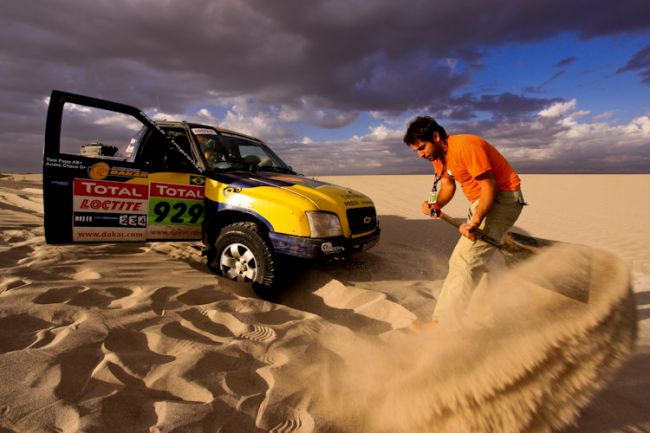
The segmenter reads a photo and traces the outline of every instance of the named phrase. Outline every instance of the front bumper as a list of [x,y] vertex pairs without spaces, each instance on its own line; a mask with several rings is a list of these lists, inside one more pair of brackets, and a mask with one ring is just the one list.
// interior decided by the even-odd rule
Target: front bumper
[[274,251],[279,254],[307,259],[316,260],[338,258],[343,257],[356,252],[364,251],[374,246],[378,243],[380,235],[380,230],[378,227],[373,233],[355,238],[346,238],[342,236],[338,237],[319,239],[300,237],[271,232],[269,235]]

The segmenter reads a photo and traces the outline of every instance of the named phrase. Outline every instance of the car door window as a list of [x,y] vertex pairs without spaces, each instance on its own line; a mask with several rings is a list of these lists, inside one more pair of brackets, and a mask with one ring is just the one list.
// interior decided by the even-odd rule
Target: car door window
[[64,108],[61,124],[60,145],[60,153],[68,155],[74,155],[92,158],[119,161],[124,161],[128,160],[127,150],[135,133],[143,128],[143,124],[136,119],[128,115],[94,107],[89,107],[67,102]]
[[[152,130],[146,133],[143,137],[139,153],[136,159],[136,162],[153,170],[160,171],[169,171],[192,172],[196,171],[192,163],[186,157],[190,157],[194,163],[195,161],[188,137],[182,130],[178,131],[169,130],[165,131],[168,138],[172,138],[179,147],[174,146],[168,139],[164,137],[156,131]],[[181,153],[178,148],[180,148],[185,154]]]

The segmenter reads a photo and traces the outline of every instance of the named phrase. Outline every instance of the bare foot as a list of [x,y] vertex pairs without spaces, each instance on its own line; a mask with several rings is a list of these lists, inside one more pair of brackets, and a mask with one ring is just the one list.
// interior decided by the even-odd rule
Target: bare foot
[[429,322],[420,322],[416,321],[412,322],[409,328],[412,332],[417,333],[435,328],[438,324],[438,320],[433,320]]

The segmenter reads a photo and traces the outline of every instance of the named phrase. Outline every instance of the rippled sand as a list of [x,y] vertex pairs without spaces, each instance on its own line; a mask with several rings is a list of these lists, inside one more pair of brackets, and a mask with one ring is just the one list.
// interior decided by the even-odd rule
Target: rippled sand
[[[428,221],[417,210],[430,185],[429,176],[367,176],[324,179],[363,191],[376,201],[383,231],[381,243],[373,250],[338,265],[292,270],[275,304],[258,299],[249,288],[207,273],[197,245],[189,243],[46,245],[43,240],[41,179],[33,175],[8,175],[0,179],[0,431],[173,432],[348,432],[439,432],[650,431],[648,394],[650,377],[650,290],[649,229],[637,223],[650,217],[648,205],[613,194],[608,206],[615,212],[593,212],[596,193],[650,187],[650,176],[523,176],[528,202],[516,230],[566,242],[511,270],[495,258],[493,274],[479,287],[469,312],[470,322],[413,335],[405,330],[412,321],[430,316],[457,233],[440,221]],[[457,197],[448,212],[462,217],[466,206],[463,197]]]

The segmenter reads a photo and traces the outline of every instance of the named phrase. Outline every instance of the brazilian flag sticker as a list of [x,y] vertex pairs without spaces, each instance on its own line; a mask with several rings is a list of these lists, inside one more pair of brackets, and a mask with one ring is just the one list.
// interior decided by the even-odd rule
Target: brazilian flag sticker
[[189,183],[192,185],[202,186],[205,185],[205,178],[202,176],[189,175]]

